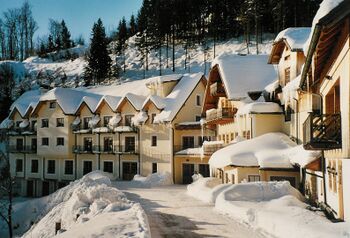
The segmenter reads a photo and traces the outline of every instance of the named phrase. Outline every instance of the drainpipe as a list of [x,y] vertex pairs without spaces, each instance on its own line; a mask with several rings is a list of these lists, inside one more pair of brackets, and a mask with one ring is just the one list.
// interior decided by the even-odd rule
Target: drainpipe
[[119,146],[118,151],[118,155],[119,171],[119,179],[121,179],[121,149],[122,151],[121,144],[121,139],[120,132],[118,132],[118,148]]
[[100,133],[97,133],[98,137],[98,142],[97,140],[98,145],[98,149],[97,147],[98,151],[97,155],[98,161],[98,169],[99,171],[101,166],[100,165]]
[[326,189],[326,164],[324,155],[324,151],[323,150],[321,151],[322,155],[321,154],[322,162],[322,168],[323,178],[323,182],[324,198],[324,202],[327,206],[327,196],[326,192],[327,194]]
[[26,179],[26,163],[27,165],[26,160],[26,150],[25,152],[26,148],[26,135],[24,135],[23,138],[23,147],[24,145],[23,152],[24,161],[23,164],[24,166],[23,167],[24,179]]
[[173,182],[175,183],[175,168],[174,153],[174,129],[171,124],[170,130],[171,136],[170,134],[171,141],[170,145],[171,145],[170,151],[172,164]]
[[296,122],[297,120],[296,127],[296,141],[298,145],[299,143],[299,103],[297,99],[295,98],[292,99],[295,100],[296,104]]
[[77,145],[77,135],[75,132],[75,144],[74,146],[76,150],[75,152],[74,159],[75,160],[74,163],[75,177],[75,181],[77,178],[77,150],[78,152]]
[[140,131],[141,131],[139,127],[137,127],[136,130],[137,130],[138,138],[137,146],[138,152],[138,174],[142,175],[141,174],[141,160],[140,145],[141,136]]

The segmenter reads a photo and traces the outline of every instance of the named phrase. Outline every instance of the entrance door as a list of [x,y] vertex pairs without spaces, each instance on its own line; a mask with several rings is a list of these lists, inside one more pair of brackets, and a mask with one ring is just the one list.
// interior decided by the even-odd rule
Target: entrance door
[[210,173],[209,166],[208,164],[199,164],[199,173],[204,177],[210,177]]
[[49,182],[47,181],[43,181],[42,184],[42,196],[46,196],[49,195]]
[[34,192],[33,188],[34,184],[32,180],[28,180],[27,183],[27,195],[28,197],[32,197],[34,196]]
[[137,173],[137,163],[135,162],[123,162],[123,177],[122,175],[123,180],[132,180]]
[[183,164],[183,184],[188,184],[192,183],[192,176],[194,173],[194,164]]

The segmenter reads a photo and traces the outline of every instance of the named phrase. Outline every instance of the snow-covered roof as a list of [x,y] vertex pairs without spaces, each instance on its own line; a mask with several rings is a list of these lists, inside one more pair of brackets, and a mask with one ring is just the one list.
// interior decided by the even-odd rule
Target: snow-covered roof
[[326,16],[328,14],[341,3],[347,0],[323,0],[313,20],[312,26],[311,29],[311,33],[308,38],[303,47],[305,55],[306,54],[307,54],[311,40],[312,36],[316,26],[322,18]]
[[31,106],[33,109],[38,103],[41,95],[40,90],[30,90],[32,91],[28,91],[23,94],[11,105],[10,110],[12,111],[16,108],[22,117],[27,113]]
[[299,75],[288,83],[282,88],[282,92],[281,103],[285,105],[288,105],[297,95],[297,91],[299,88],[300,83],[301,79],[301,75]]
[[194,155],[199,156],[203,155],[203,151],[202,147],[198,147],[200,148],[189,148],[176,152],[176,155]]
[[303,46],[307,40],[309,36],[311,29],[310,27],[295,27],[293,28],[288,28],[280,32],[275,39],[274,43],[276,43],[280,41],[285,41],[291,49],[293,51],[301,51],[303,50]]
[[169,74],[171,75],[166,75],[154,77],[147,79],[146,86],[157,85],[162,83],[174,81],[178,81],[183,76],[180,74]]
[[212,66],[218,65],[220,75],[223,81],[226,90],[227,96],[229,100],[239,100],[248,96],[246,92],[255,91],[260,91],[264,90],[265,86],[275,81],[277,77],[277,73],[275,69],[272,65],[267,64],[268,60],[268,55],[243,55],[229,54],[225,53],[213,59]]
[[185,102],[202,78],[204,74],[200,73],[194,74],[185,74],[177,84],[169,95],[163,99],[166,106],[165,106],[162,112],[157,115],[154,120],[157,123],[164,122],[168,122],[172,121]]
[[244,167],[249,166],[253,166],[263,168],[293,168],[294,165],[304,166],[319,158],[321,154],[319,151],[305,151],[302,146],[298,146],[286,135],[282,133],[269,133],[258,137],[233,144],[217,151],[212,155],[209,161],[210,165],[216,168],[220,168],[231,165]]
[[163,108],[167,105],[165,105],[164,98],[161,97],[157,95],[152,95],[148,96],[146,100],[144,102],[142,106],[142,109],[144,109],[144,108],[149,101],[153,103],[158,109],[165,109]]
[[244,105],[239,108],[237,112],[237,115],[251,114],[258,113],[282,113],[282,109],[281,108],[277,103],[271,102],[253,102]]

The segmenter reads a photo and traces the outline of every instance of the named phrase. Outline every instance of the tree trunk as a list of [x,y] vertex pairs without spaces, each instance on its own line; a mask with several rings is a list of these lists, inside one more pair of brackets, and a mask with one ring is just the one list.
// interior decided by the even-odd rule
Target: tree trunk
[[167,34],[166,37],[166,68],[169,68],[169,51],[168,53],[169,49],[169,34]]
[[173,65],[172,67],[172,71],[175,72],[175,26],[173,26],[172,39],[172,62],[173,60],[172,65]]
[[162,45],[160,40],[159,47],[159,76],[163,75],[162,74],[162,58],[161,60],[162,52]]
[[258,39],[258,14],[257,7],[257,3],[255,3],[255,34],[256,48],[256,52],[257,56],[259,54]]

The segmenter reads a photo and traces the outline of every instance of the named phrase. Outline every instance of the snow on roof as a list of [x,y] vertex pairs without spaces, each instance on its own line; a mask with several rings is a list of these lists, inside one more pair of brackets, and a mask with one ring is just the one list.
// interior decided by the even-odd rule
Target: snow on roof
[[264,90],[265,86],[275,81],[277,77],[277,73],[275,69],[272,65],[267,64],[268,60],[268,55],[238,55],[225,53],[213,59],[212,66],[218,65],[221,78],[222,78],[226,91],[228,99],[231,100],[239,100],[247,97],[247,92],[252,91],[260,91]]
[[165,107],[166,106],[163,98],[157,95],[151,95],[149,96],[148,96],[146,100],[144,102],[142,106],[142,108],[144,108],[148,102],[149,101],[153,102],[155,106],[159,109],[164,109]]
[[313,33],[316,26],[322,18],[326,16],[329,13],[341,3],[346,0],[323,0],[313,20],[312,26],[311,28],[311,32],[308,38],[303,47],[305,55],[307,54]]
[[195,74],[185,74],[174,88],[170,94],[164,99],[164,101],[166,105],[163,111],[156,116],[154,120],[156,123],[172,121],[185,102],[192,92],[203,76],[203,74],[201,73],[197,73]]
[[106,95],[104,95],[100,100],[97,106],[96,105],[96,109],[100,106],[103,101],[105,101],[109,106],[112,110],[116,110],[117,107],[122,98],[122,97]]
[[292,51],[294,51],[303,50],[303,46],[307,40],[309,36],[311,29],[310,27],[296,27],[294,28],[288,28],[280,32],[277,36],[274,41],[274,43],[284,40],[285,40],[290,47]]
[[273,93],[280,85],[279,84],[279,80],[275,80],[275,81],[267,85],[264,89],[265,91],[269,93]]
[[146,86],[155,85],[157,85],[165,82],[178,81],[183,76],[180,74],[169,74],[171,75],[166,75],[154,77],[147,79]]
[[35,107],[39,101],[39,99],[41,95],[39,88],[38,90],[34,90],[28,91],[23,94],[11,105],[10,110],[12,111],[16,108],[22,117],[26,114],[30,107]]
[[298,146],[286,135],[282,133],[269,133],[261,136],[234,144],[228,146],[215,152],[211,157],[209,161],[210,165],[216,168],[220,168],[231,165],[236,166],[254,166],[262,168],[293,168],[293,165],[297,165],[304,166],[321,156],[319,152],[311,153],[304,150],[302,146]]
[[136,110],[141,110],[142,108],[143,103],[145,100],[145,96],[133,94],[134,93],[127,93],[125,96],[125,98],[127,98],[131,104],[135,107]]
[[288,105],[297,95],[297,91],[299,88],[301,77],[301,75],[299,75],[288,83],[282,88],[282,92],[281,103],[285,105]]
[[203,150],[202,147],[198,147],[200,148],[189,148],[176,152],[176,155],[196,155],[201,156],[203,154]]
[[250,114],[257,113],[282,113],[282,109],[281,108],[277,103],[271,102],[254,102],[244,105],[238,109],[237,114],[238,115]]

